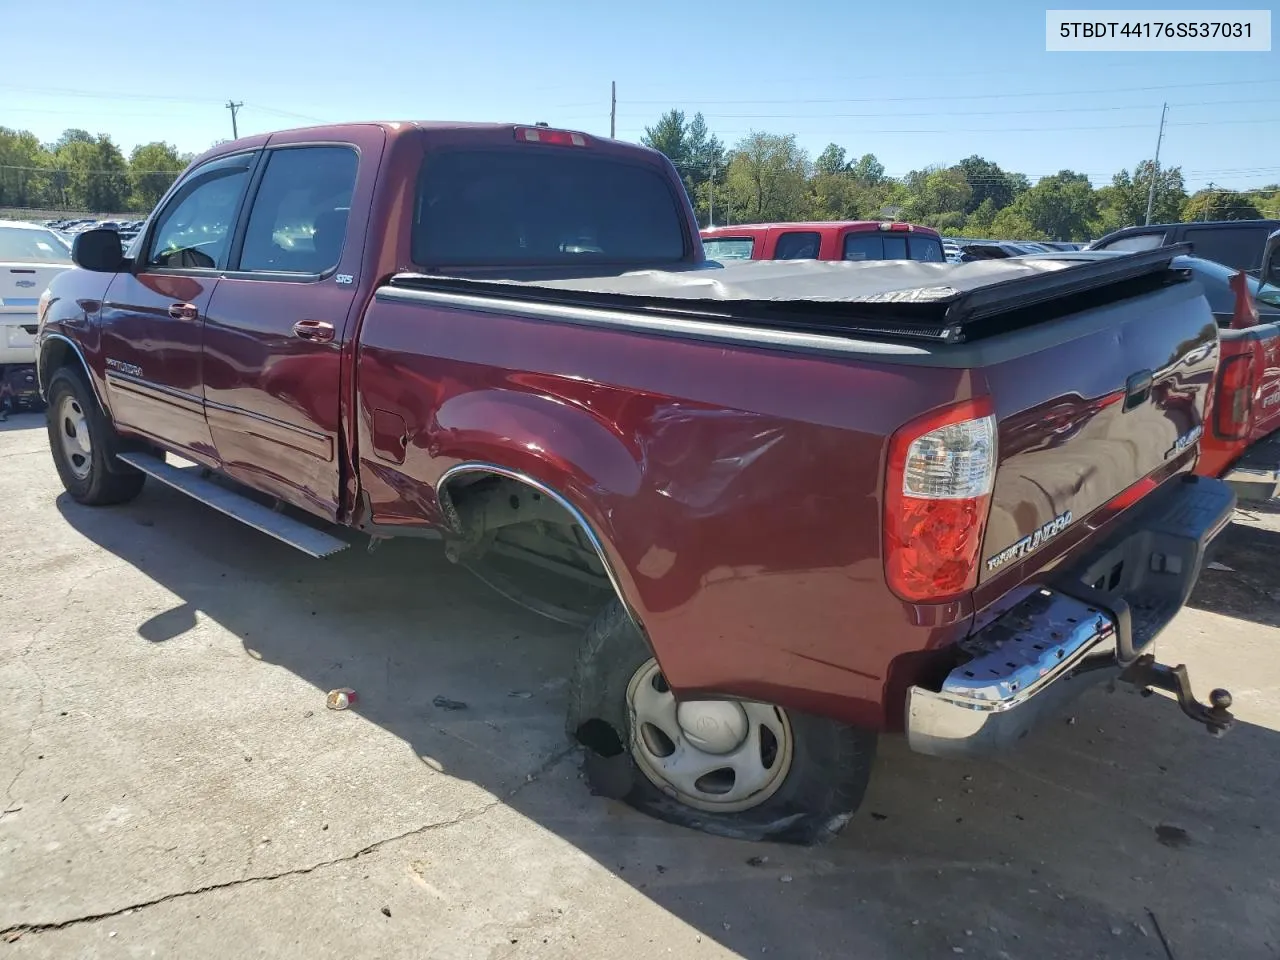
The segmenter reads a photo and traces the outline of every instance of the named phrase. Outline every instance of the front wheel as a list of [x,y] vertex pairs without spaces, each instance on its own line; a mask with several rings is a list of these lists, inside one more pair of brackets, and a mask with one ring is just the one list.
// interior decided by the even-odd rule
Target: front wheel
[[866,790],[875,753],[876,735],[822,718],[787,711],[770,704],[736,700],[677,700],[639,630],[616,600],[593,621],[582,644],[573,677],[568,732],[588,748],[586,770],[594,792],[621,799],[641,811],[670,822],[724,836],[805,844],[821,843],[838,833],[856,810]]
[[145,482],[145,474],[115,458],[123,447],[120,438],[97,405],[96,400],[82,377],[68,368],[61,368],[50,379],[46,413],[50,448],[56,469],[67,492],[77,502],[88,505],[105,505],[126,502],[137,496]]

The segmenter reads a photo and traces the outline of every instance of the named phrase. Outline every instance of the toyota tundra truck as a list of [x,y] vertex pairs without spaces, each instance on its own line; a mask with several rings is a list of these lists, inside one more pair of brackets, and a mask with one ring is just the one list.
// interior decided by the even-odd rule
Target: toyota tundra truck
[[1185,669],[1156,661],[1153,641],[1188,598],[1208,546],[1233,514],[1232,490],[1193,471],[1218,352],[1218,328],[1198,284],[1170,265],[1178,250],[1159,248],[1091,263],[759,262],[725,265],[707,260],[681,180],[666,157],[639,146],[542,126],[404,122],[330,126],[260,135],[222,144],[195,160],[161,201],[127,256],[114,232],[91,229],[74,241],[75,268],[55,278],[39,303],[39,365],[53,462],[71,499],[93,507],[129,501],[157,480],[320,559],[364,537],[438,537],[448,557],[525,607],[582,627],[566,722],[597,788],[669,821],[737,837],[815,843],[834,835],[859,807],[880,735],[898,733],[923,754],[966,757],[1008,748],[1090,683],[1106,678],[1173,692],[1185,715],[1217,734],[1232,724],[1226,690],[1197,701]]

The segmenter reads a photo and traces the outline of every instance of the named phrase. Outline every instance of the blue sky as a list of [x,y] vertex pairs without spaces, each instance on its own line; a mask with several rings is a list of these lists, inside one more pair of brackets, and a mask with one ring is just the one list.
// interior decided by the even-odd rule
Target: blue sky
[[73,126],[110,134],[124,147],[159,138],[196,152],[231,134],[227,98],[243,101],[241,134],[328,121],[369,118],[539,121],[607,134],[610,80],[618,82],[618,135],[633,140],[669,106],[703,112],[711,128],[730,144],[751,130],[794,134],[814,155],[833,140],[855,155],[873,151],[894,176],[930,163],[952,163],[974,152],[1034,178],[1068,167],[1089,174],[1096,184],[1153,154],[1162,101],[1171,104],[1161,162],[1180,165],[1191,189],[1209,182],[1239,188],[1280,181],[1280,53],[1046,53],[1044,4],[918,0],[914,3],[750,0],[711,5],[650,0],[643,4],[493,0],[483,3],[372,0],[351,4],[320,0],[221,0],[213,5],[61,0],[55,5],[6,0],[4,33],[39,41],[7,45],[0,80],[0,125],[32,130],[47,141]]

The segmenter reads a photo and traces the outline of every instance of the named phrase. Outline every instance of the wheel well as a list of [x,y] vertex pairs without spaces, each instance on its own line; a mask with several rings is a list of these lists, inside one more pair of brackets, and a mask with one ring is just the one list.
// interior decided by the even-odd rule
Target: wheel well
[[50,337],[43,345],[38,359],[37,372],[40,391],[43,399],[48,402],[48,385],[55,373],[60,369],[69,368],[76,372],[85,381],[102,411],[102,403],[92,379],[79,352],[66,340],[60,337]]
[[554,572],[581,585],[583,603],[595,603],[608,594],[617,597],[630,613],[630,608],[600,538],[583,514],[562,494],[539,481],[517,471],[491,465],[459,466],[446,473],[437,486],[437,497],[443,517],[452,535],[447,549],[450,559],[471,569],[494,588],[535,611],[563,622],[586,625],[594,611],[574,608],[539,596],[536,589],[526,594],[503,574],[477,567],[481,558],[518,558],[540,567],[540,573]]

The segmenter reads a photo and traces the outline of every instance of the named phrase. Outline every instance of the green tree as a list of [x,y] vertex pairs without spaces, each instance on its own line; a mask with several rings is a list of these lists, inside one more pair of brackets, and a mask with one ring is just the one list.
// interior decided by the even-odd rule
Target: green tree
[[726,166],[723,143],[710,132],[701,113],[696,114],[691,121],[686,121],[684,111],[673,109],[662,115],[654,127],[647,127],[640,141],[645,145],[660,151],[670,159],[684,182],[686,191],[698,210],[699,218],[706,209],[705,201],[710,192],[702,186],[714,177],[719,177]]
[[834,143],[829,143],[819,155],[814,163],[815,176],[832,175],[842,175],[848,172],[848,166],[845,149]]
[[1263,215],[1256,204],[1254,194],[1214,188],[1198,191],[1186,200],[1181,209],[1180,218],[1183,221],[1262,219]]
[[971,214],[987,200],[991,200],[994,209],[998,210],[1012,203],[1021,192],[1029,188],[1025,176],[1008,174],[995,163],[973,154],[955,165],[964,177],[970,188],[970,198],[964,210],[965,214]]
[[873,153],[866,153],[849,167],[850,174],[857,180],[868,185],[879,185],[885,181],[885,168]]
[[[1100,228],[1102,232],[1145,223],[1148,197],[1155,168],[1154,161],[1147,160],[1137,164],[1132,174],[1125,168],[1113,176],[1111,184],[1097,191],[1100,209]],[[1156,176],[1151,223],[1177,222],[1187,198],[1180,166],[1162,168]]]
[[903,210],[906,218],[915,222],[933,224],[938,218],[950,213],[963,213],[970,199],[971,189],[963,173],[955,168],[935,168],[909,172],[904,181],[910,195]]
[[46,151],[33,133],[0,127],[0,206],[20,207],[38,207],[43,199],[45,177],[43,171]]
[[962,233],[978,238],[985,238],[990,237],[994,219],[998,212],[992,199],[988,197],[967,217],[962,228]]
[[986,231],[986,239],[1005,240],[1030,240],[1049,239],[1041,229],[1018,210],[1017,202],[997,212]]
[[151,211],[164,193],[189,162],[189,158],[183,156],[170,144],[163,142],[154,142],[134,147],[129,160],[129,180],[131,187],[131,209],[146,212]]
[[[1038,236],[1028,236],[1021,239],[1043,238],[1061,240],[1086,240],[1095,232],[1098,215],[1097,197],[1086,174],[1063,170],[1058,173],[1041,179],[1035,186],[1024,192],[1006,209],[1014,216],[1030,225]],[[1018,222],[1012,219],[1003,221],[998,213],[992,225],[1007,226]]]
[[733,150],[730,158],[726,185],[734,220],[760,222],[797,220],[807,215],[811,205],[808,187],[811,167],[807,154],[797,145],[795,136],[754,132],[742,140]]
[[70,137],[64,134],[54,156],[55,169],[65,175],[65,188],[60,191],[69,206],[94,212],[117,212],[127,209],[130,189],[127,164],[119,149],[107,134],[86,140],[78,136]]

